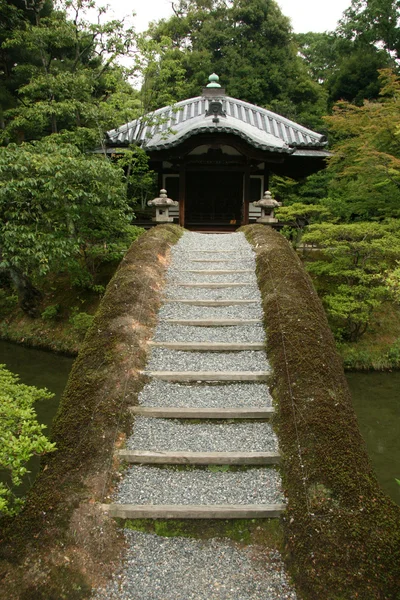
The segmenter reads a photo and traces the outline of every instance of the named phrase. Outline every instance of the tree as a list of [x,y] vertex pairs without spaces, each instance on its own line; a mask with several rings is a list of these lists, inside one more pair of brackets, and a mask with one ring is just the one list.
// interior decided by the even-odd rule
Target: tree
[[[51,11],[46,17],[38,10],[34,11],[34,22],[19,19],[14,23],[2,45],[4,50],[12,55],[19,54],[23,60],[8,66],[11,93],[14,98],[13,106],[9,105],[4,115],[4,131],[2,137],[3,142],[35,139],[62,131],[68,132],[68,141],[79,143],[82,149],[90,148],[101,143],[105,131],[114,126],[116,121],[124,122],[136,117],[140,109],[138,94],[127,82],[128,72],[117,63],[122,55],[132,55],[136,51],[134,30],[125,28],[123,22],[114,20],[102,23],[100,17],[104,11],[100,8],[99,21],[95,25],[84,20],[85,12],[91,4],[90,0],[66,0],[64,10]],[[74,10],[74,19],[68,19],[66,9]],[[31,2],[36,6],[42,3]]]
[[339,23],[338,29],[338,33],[346,39],[355,40],[359,41],[367,45],[373,45],[377,47],[383,47],[390,57],[400,59],[400,35],[399,18],[400,0],[352,0],[351,5],[344,13],[343,17]]
[[312,274],[317,276],[316,284],[334,331],[338,339],[343,340],[356,341],[367,331],[374,313],[389,296],[385,276],[385,271],[395,266],[400,257],[400,223],[394,219],[382,224],[374,223],[340,224],[327,223],[310,225],[303,237],[303,243],[315,245],[319,251],[317,260],[311,257],[306,267]]
[[45,140],[0,148],[0,270],[9,274],[18,290],[22,309],[35,317],[38,292],[34,284],[50,271],[70,271],[76,284],[91,284],[91,265],[100,258],[104,260],[109,254],[115,259],[115,250],[120,250],[121,241],[126,247],[126,241],[135,237],[138,231],[129,228],[133,215],[126,198],[123,171],[103,156],[87,155],[80,152],[76,146],[59,142],[58,136],[50,137]]
[[382,219],[386,217],[400,216],[400,149],[398,104],[400,97],[400,80],[391,70],[382,70],[380,76],[383,86],[379,102],[366,102],[360,107],[341,101],[334,107],[333,115],[325,118],[336,141],[333,147],[333,155],[330,159],[328,169],[332,176],[327,204],[331,211],[345,220],[359,220]]
[[[175,15],[166,21],[162,20],[148,31],[154,40],[160,40],[163,36],[171,39],[175,58],[184,68],[186,85],[181,85],[175,96],[180,99],[198,95],[213,71],[217,72],[230,95],[277,111],[288,117],[305,121],[312,126],[325,109],[325,97],[323,91],[311,78],[297,53],[297,47],[293,40],[289,19],[283,15],[274,0],[231,0],[226,2],[221,0],[181,0],[175,7]],[[174,81],[169,80],[170,87],[174,89]],[[157,100],[155,108],[162,104]]]
[[317,223],[323,221],[330,220],[332,216],[329,210],[324,205],[310,204],[305,204],[300,202],[296,202],[287,206],[281,207],[275,211],[275,215],[280,222],[287,223],[287,227],[285,228],[285,232],[292,241],[295,248],[298,246],[302,238],[303,232],[311,223]]
[[51,443],[43,433],[45,426],[38,423],[34,407],[35,402],[54,397],[48,391],[19,383],[18,376],[5,369],[5,365],[0,365],[0,468],[8,474],[11,481],[11,486],[0,482],[0,512],[4,515],[12,515],[19,511],[23,501],[15,496],[15,488],[21,484],[23,476],[28,472],[26,465],[31,457],[35,455],[42,455],[55,450],[55,444]]

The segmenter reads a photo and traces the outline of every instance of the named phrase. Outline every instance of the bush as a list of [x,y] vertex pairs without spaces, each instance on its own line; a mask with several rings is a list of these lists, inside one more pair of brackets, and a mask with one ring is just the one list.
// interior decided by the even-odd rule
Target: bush
[[[46,390],[20,384],[18,376],[5,369],[5,365],[0,365],[0,469],[5,471],[10,477],[12,486],[16,487],[21,484],[23,476],[28,472],[26,464],[33,455],[40,455],[55,450],[55,444],[49,442],[46,436],[42,433],[45,426],[38,423],[35,411],[33,407],[34,403],[41,399],[50,399],[53,395]],[[0,512],[7,515],[15,514],[22,505],[21,499],[16,498],[12,488],[0,482]]]
[[69,322],[74,328],[77,332],[83,335],[85,334],[92,324],[94,316],[84,312],[74,312],[69,319]]
[[13,309],[17,306],[18,302],[18,297],[12,294],[8,294],[5,290],[0,290],[0,316],[1,318],[5,317],[12,312]]
[[49,305],[41,314],[42,319],[45,320],[55,320],[59,314],[60,310],[60,306],[61,305],[58,304],[54,305]]

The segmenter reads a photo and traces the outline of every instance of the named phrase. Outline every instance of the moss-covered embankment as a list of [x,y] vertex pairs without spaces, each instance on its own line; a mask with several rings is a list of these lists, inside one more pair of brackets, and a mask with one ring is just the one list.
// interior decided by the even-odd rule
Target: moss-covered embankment
[[1,521],[2,547],[0,557],[1,598],[5,600],[73,600],[89,597],[92,583],[108,576],[123,542],[112,520],[105,518],[95,503],[103,502],[117,476],[113,462],[114,449],[129,431],[131,423],[128,407],[136,403],[138,394],[145,382],[141,371],[146,363],[147,341],[151,336],[160,304],[170,247],[177,242],[183,231],[178,226],[167,225],[152,229],[134,242],[108,286],[105,295],[73,367],[52,431],[52,439],[57,443],[57,451],[46,458],[45,464],[28,496],[25,508],[17,518]]
[[242,229],[257,252],[257,273],[263,300],[269,357],[274,368],[273,395],[278,404],[277,425],[283,459],[284,485],[289,500],[284,522],[288,565],[303,597],[311,599],[340,600],[359,598],[363,600],[385,600],[400,598],[400,509],[381,490],[368,460],[365,445],[359,431],[341,361],[336,351],[333,337],[320,301],[299,259],[284,237],[266,226],[254,225]]

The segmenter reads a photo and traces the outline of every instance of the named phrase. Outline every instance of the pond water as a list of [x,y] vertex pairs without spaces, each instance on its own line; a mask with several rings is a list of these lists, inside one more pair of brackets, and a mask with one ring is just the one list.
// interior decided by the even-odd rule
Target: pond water
[[[45,387],[56,395],[51,399],[37,402],[35,406],[39,422],[46,425],[48,429],[44,431],[48,435],[72,366],[74,359],[44,351],[27,348],[0,340],[0,364],[6,364],[7,369],[20,376],[20,382],[29,385],[33,385],[40,388]],[[16,491],[18,495],[23,495],[33,482],[39,468],[39,457],[33,457],[28,465],[30,473],[26,475],[22,485],[18,487]]]
[[[358,419],[361,432],[366,442],[370,457],[380,483],[393,500],[400,504],[400,486],[395,482],[395,478],[400,479],[400,372],[390,373],[348,373],[347,377],[352,394],[354,406]],[[36,409],[39,421],[50,428],[58,406],[60,398],[67,381],[73,362],[71,358],[0,341],[0,364],[6,364],[8,369],[20,375],[21,382],[39,387],[46,387],[55,394],[53,399],[36,403]],[[22,495],[33,480],[39,467],[39,460],[35,457],[29,464],[30,473],[18,491]]]
[[360,429],[366,443],[371,461],[378,479],[385,490],[396,503],[400,504],[400,486],[396,483],[395,478],[400,479],[400,371],[386,373],[382,372],[358,373],[347,373],[347,379],[352,393],[353,403],[358,420]]

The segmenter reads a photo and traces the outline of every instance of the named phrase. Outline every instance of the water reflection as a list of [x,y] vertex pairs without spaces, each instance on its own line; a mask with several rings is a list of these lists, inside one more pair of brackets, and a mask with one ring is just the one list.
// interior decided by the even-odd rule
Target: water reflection
[[357,415],[360,428],[368,449],[369,455],[379,481],[390,497],[400,505],[400,486],[395,482],[395,478],[400,479],[400,372],[382,373],[348,373],[347,378],[352,394],[354,407]]
[[[6,364],[7,369],[19,375],[21,383],[38,387],[45,387],[56,395],[51,399],[37,402],[35,408],[40,423],[44,424],[49,428],[44,432],[48,435],[73,363],[72,358],[38,350],[27,348],[6,342],[0,341],[0,364]],[[23,495],[33,482],[39,468],[39,458],[34,456],[28,464],[29,473],[25,477],[22,485],[18,487],[16,491],[18,495]]]

